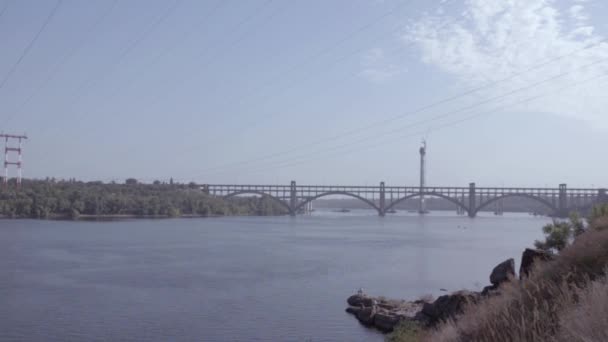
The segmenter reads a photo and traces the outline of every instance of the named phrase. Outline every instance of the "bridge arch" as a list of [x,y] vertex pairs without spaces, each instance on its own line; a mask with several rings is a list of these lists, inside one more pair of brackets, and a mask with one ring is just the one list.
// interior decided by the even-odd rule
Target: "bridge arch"
[[346,196],[358,199],[364,202],[376,210],[380,214],[382,213],[381,209],[372,201],[360,196],[353,193],[342,191],[328,191],[309,198],[300,203],[294,208],[294,212],[298,212],[301,209],[308,203],[319,198],[328,196],[333,195],[339,195]]
[[420,192],[418,193],[414,193],[398,199],[389,204],[385,209],[387,211],[393,208],[398,204],[409,199],[418,197],[422,196],[426,196],[437,197],[442,198],[454,204],[463,209],[469,214],[469,208],[464,204],[458,200],[443,194],[434,192]]
[[254,195],[258,195],[269,198],[270,199],[284,207],[291,215],[292,211],[292,210],[287,202],[269,194],[261,191],[251,190],[243,190],[241,191],[237,191],[223,196],[224,199],[226,199],[237,196],[247,194]]
[[541,197],[529,194],[521,193],[514,193],[510,194],[505,194],[500,196],[494,197],[482,203],[475,208],[473,212],[475,216],[480,210],[497,201],[505,198],[516,197],[522,197],[531,199],[536,201],[544,205],[550,209],[555,214],[559,214],[559,209],[549,201]]

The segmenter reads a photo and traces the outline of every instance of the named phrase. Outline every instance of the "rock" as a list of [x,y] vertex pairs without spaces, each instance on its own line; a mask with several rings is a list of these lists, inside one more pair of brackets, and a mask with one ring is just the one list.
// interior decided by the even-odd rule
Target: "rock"
[[362,309],[361,307],[354,307],[350,306],[344,310],[348,313],[352,314],[356,316]]
[[431,326],[431,317],[427,316],[429,315],[424,314],[422,310],[418,311],[420,312],[417,312],[413,319],[414,321],[419,323],[422,326]]
[[528,276],[530,271],[532,270],[533,266],[537,260],[548,261],[554,257],[552,255],[546,252],[540,250],[530,249],[528,248],[523,251],[522,258],[519,273],[521,279]]
[[484,287],[481,293],[482,296],[490,296],[498,294],[498,290],[497,292],[499,286],[497,285],[491,285]]
[[428,317],[429,324],[434,325],[440,322],[445,321],[451,318],[454,318],[464,310],[465,304],[478,302],[478,294],[476,293],[465,291],[460,291],[449,295],[440,296],[435,302],[424,304],[421,312]]
[[364,307],[369,307],[373,305],[375,299],[363,294],[356,294],[351,296],[347,299],[347,303],[351,306],[359,307],[363,306]]
[[494,285],[499,285],[504,282],[508,281],[510,278],[515,276],[515,264],[514,259],[511,258],[497,265],[492,271],[490,278],[490,282]]
[[392,303],[384,302],[379,302],[377,305],[379,308],[387,310],[395,310],[397,309],[397,305]]
[[363,324],[367,326],[369,326],[373,325],[374,321],[374,317],[376,313],[376,308],[374,307],[364,307],[357,312],[356,316],[359,321]]
[[[422,309],[423,301],[411,302],[403,300],[393,300],[382,297],[377,298],[364,295],[360,293],[348,298],[347,301],[350,305],[345,311],[356,316],[359,322],[367,326],[372,326],[385,333],[393,331],[395,326],[402,320],[406,320],[415,321]],[[426,316],[419,318],[427,319]]]
[[381,331],[387,333],[393,331],[395,326],[401,321],[402,317],[392,312],[383,310],[377,312],[374,316],[374,326]]

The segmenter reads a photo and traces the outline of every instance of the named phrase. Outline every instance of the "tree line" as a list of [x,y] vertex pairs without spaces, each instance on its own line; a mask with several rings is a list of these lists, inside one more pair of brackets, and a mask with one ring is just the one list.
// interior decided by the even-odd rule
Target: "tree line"
[[156,182],[149,184],[138,183],[135,179],[128,179],[124,184],[96,182],[85,182],[73,180],[57,180],[53,179],[33,180],[23,180],[21,188],[17,190],[13,180],[6,189],[0,189],[0,216],[15,218],[69,218],[76,219],[82,216],[116,216],[121,215],[140,217],[218,216],[251,215],[267,216],[288,214],[286,209],[278,203],[267,197],[237,197],[226,199],[206,194],[195,184],[178,184],[171,182],[167,184]]

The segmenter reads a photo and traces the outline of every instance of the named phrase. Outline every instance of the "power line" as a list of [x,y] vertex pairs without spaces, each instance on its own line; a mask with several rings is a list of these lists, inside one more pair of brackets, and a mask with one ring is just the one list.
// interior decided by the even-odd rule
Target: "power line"
[[[241,20],[230,30],[231,33],[237,31],[240,27],[244,25],[255,17],[261,9],[270,4],[274,0],[267,0],[261,4],[262,5],[257,6],[250,12]],[[39,135],[43,134],[50,126],[47,122],[47,124],[43,126],[41,131],[37,134]],[[244,37],[244,35],[231,42],[231,46],[236,44],[241,41]],[[80,88],[81,89],[85,88],[86,85],[92,83],[92,80],[91,80],[82,84]],[[72,103],[73,104],[79,100],[83,93],[81,92]],[[115,65],[120,63],[120,59],[113,64]],[[165,13],[162,18],[168,16],[168,13]],[[176,0],[175,4],[178,3],[183,0]],[[147,32],[152,31],[152,26]],[[246,33],[251,33],[251,30]],[[106,75],[110,72],[106,72],[105,75]],[[143,39],[137,39],[140,41]],[[271,16],[275,14],[274,12]],[[207,50],[202,51],[206,52]],[[124,56],[125,54],[121,54]],[[130,50],[131,48],[127,49]],[[143,34],[146,35],[146,33]]]
[[11,68],[0,83],[0,89],[2,89],[8,80],[16,70],[22,61],[26,56],[29,52],[32,47],[46,28],[55,15],[58,9],[62,5],[62,0],[58,0],[56,4],[51,11],[36,34],[23,51],[15,64]]
[[[574,69],[528,85],[514,90],[459,109],[451,111],[423,120],[418,121],[389,131],[383,132],[382,136],[399,134],[404,130],[439,120],[456,114],[474,109],[488,103],[505,98],[514,94],[536,87],[545,83],[550,82],[568,75],[579,69],[585,68],[608,60],[608,58],[603,58],[596,61]],[[346,143],[329,149],[329,150],[333,150],[347,147],[369,141],[377,138],[377,134],[357,140],[353,142]],[[305,157],[311,155],[316,155],[328,151],[325,147],[324,149],[301,155],[298,157]],[[212,174],[220,173],[219,171],[211,173]]]
[[[553,91],[548,92],[508,104],[496,107],[488,111],[484,111],[456,120],[436,126],[429,131],[434,132],[441,129],[452,127],[479,117],[493,114],[511,107],[515,107],[544,97],[556,93],[602,78],[608,77],[608,73],[604,73],[585,80],[568,85]],[[289,160],[280,164],[254,170],[247,170],[248,175],[249,174],[255,173],[272,169],[279,169],[307,163],[313,161],[320,160],[351,153],[371,149],[382,146],[392,142],[414,137],[418,137],[422,134],[428,133],[428,130],[422,130],[418,132],[401,136],[377,143],[343,151],[336,151],[328,155],[321,157],[304,160],[289,162]]]
[[[245,17],[236,24],[226,35],[230,35],[235,32],[236,32],[243,26],[255,18],[261,10],[274,1],[272,0],[267,0],[256,7]],[[224,50],[234,47],[241,42],[250,34],[256,30],[248,30],[227,44],[223,46]],[[206,64],[207,69],[212,61],[213,62],[222,55],[222,49],[216,49],[214,54],[210,56],[204,61]],[[171,88],[174,89],[181,85],[185,84],[186,82],[195,78],[197,74],[191,73],[185,77],[178,81],[178,85],[175,85]],[[262,24],[267,24],[269,19],[270,19],[280,12],[284,8],[280,8],[269,15]],[[199,58],[210,50],[206,49],[201,52],[193,57]],[[160,101],[161,97],[156,97],[151,103],[156,103]],[[220,42],[223,39],[219,39]]]
[[[417,132],[390,138],[390,139],[372,144],[367,144],[363,146],[359,146],[342,151],[337,150],[346,147],[352,147],[346,145],[335,147],[330,150],[331,154],[319,157],[311,158],[303,160],[297,160],[301,158],[294,158],[269,165],[263,168],[259,168],[254,170],[246,170],[247,174],[251,174],[273,169],[281,169],[303,164],[313,161],[322,160],[355,152],[372,149],[400,140],[416,137],[431,132],[435,132],[441,129],[452,127],[479,117],[492,115],[509,108],[514,107],[534,101],[552,94],[558,93],[571,88],[577,87],[595,80],[608,77],[608,73],[602,73],[581,81],[572,83],[554,90],[549,91],[506,104],[497,106],[489,110],[478,112],[474,114],[427,129],[421,130]],[[147,180],[160,179],[164,177],[148,178]],[[548,82],[555,77],[543,81]],[[322,152],[327,152],[327,149]],[[188,180],[193,180],[193,177]],[[317,153],[312,155],[319,155]]]
[[[388,11],[368,22],[328,45],[323,47],[318,51],[304,58],[301,62],[291,66],[285,73],[290,73],[308,64],[319,57],[324,55],[330,52],[339,46],[343,44],[351,39],[360,33],[372,27],[383,20],[392,15],[398,10],[405,6],[408,2],[404,2],[401,4],[396,6]],[[273,83],[277,79],[275,78],[269,82],[267,82],[260,87],[262,88],[266,87],[269,83]],[[256,89],[260,89],[257,86]]]
[[[350,135],[374,127],[396,121],[402,118],[416,114],[453,101],[496,85],[513,79],[533,70],[538,69],[545,66],[577,53],[599,45],[608,41],[608,37],[598,42],[582,48],[535,65],[520,72],[513,74],[506,78],[500,79],[466,91],[439,101],[430,104],[419,108],[413,111],[375,122],[369,125],[346,132],[344,135]],[[260,124],[263,120],[256,118],[255,122],[245,127],[251,128],[254,125]],[[339,58],[331,64],[336,64],[344,58]],[[264,118],[271,118],[275,115],[268,115]]]
[[[346,35],[328,45],[323,47],[318,51],[306,57],[299,63],[294,64],[285,71],[270,79],[265,82],[261,86],[257,86],[243,96],[236,99],[228,99],[225,103],[238,103],[254,94],[259,93],[260,89],[268,88],[271,85],[280,81],[282,76],[289,74],[305,66],[314,60],[330,52],[362,32],[374,26],[383,20],[392,15],[409,3],[404,2],[354,30],[350,32]],[[323,65],[323,67],[320,71],[327,70],[349,58],[370,48],[366,45],[349,52]],[[319,70],[309,73],[299,80],[293,81],[286,86],[281,88],[278,92],[282,93],[307,80],[318,74]],[[404,26],[398,25],[387,33],[384,32],[376,36],[371,40],[376,42],[390,37],[395,33],[404,29]],[[264,121],[256,118],[244,126],[250,128]],[[262,102],[270,99],[272,95],[277,95],[277,91],[272,94],[268,94],[262,97]],[[272,118],[275,115],[266,115],[264,119]],[[205,142],[210,140],[206,138]]]
[[88,40],[88,36],[94,32],[113,10],[119,0],[114,0],[111,4],[85,32],[81,40],[58,61],[51,69],[47,76],[27,98],[18,106],[16,110],[5,119],[0,126],[4,126],[9,123],[12,119],[23,111],[23,108],[27,106],[33,99],[53,78],[57,73],[85,44]]
[[[128,48],[121,54],[121,56],[110,71],[105,73],[106,77],[122,60],[126,55],[150,33],[154,30],[154,28],[162,23],[177,6],[182,0],[176,0],[173,5],[162,17],[145,32]],[[255,15],[257,11],[273,1],[274,0],[267,0],[261,5],[256,7],[256,9],[240,22],[237,26],[241,25],[252,19]],[[85,93],[81,93],[73,103],[79,100]],[[44,129],[49,127],[49,125],[45,125]],[[89,82],[90,85],[94,82]],[[159,98],[155,98],[156,101]]]
[[[402,4],[398,5],[370,21],[350,32],[343,37],[322,48],[318,51],[306,57],[299,63],[294,64],[283,73],[279,77],[285,74],[288,74],[308,64],[319,57],[323,56],[350,40],[359,34],[374,26],[395,13],[409,3],[404,1]],[[261,87],[257,87],[255,89],[264,88],[278,79],[277,76],[268,82],[265,82]],[[399,25],[394,31],[402,29]],[[380,37],[384,37],[387,35],[383,33]],[[360,50],[356,51],[360,53]]]
[[[125,58],[138,46],[159,26],[179,7],[183,0],[175,0],[172,5],[167,8],[161,15],[127,46],[110,65],[109,70],[107,70],[98,78],[91,78],[84,82],[76,91],[77,95],[68,107],[72,107],[83,97],[92,86],[112,73],[118,65],[120,65]],[[50,126],[48,124],[43,126],[42,131],[39,132],[39,135],[43,134]]]
[[[371,128],[393,122],[406,117],[420,113],[480,91],[510,80],[534,70],[555,62],[579,52],[589,49],[606,41],[607,39],[601,41],[581,49],[579,49],[534,65],[519,72],[517,72],[505,78],[492,82],[480,87],[474,88],[458,94],[454,96],[448,97],[432,103],[390,118],[378,121],[331,137],[295,147],[290,149],[243,161],[230,163],[207,169],[212,170],[223,169],[227,167],[245,165],[262,160],[271,159],[275,157],[287,154],[305,148],[337,140]],[[590,66],[588,64],[582,67]],[[591,65],[598,63],[594,62]]]
[[[305,65],[316,58],[325,54],[331,51],[341,44],[351,39],[358,34],[380,22],[387,17],[394,14],[398,10],[405,6],[408,2],[404,2],[370,21],[351,32],[337,41],[323,48],[319,51],[312,55],[307,57],[302,63],[294,66],[290,69],[295,70],[299,66]],[[252,12],[237,24],[231,31],[231,33],[235,31],[253,18],[254,18],[258,11],[273,1],[274,0],[267,0],[259,6],[255,8]],[[243,35],[232,42],[226,47],[230,47],[235,45],[244,39],[246,35],[252,33],[251,29]],[[333,61],[331,65],[339,63],[342,60],[355,53],[362,51],[364,49],[357,49],[357,51]],[[216,51],[218,52],[206,61],[209,62],[220,55],[219,50]],[[400,26],[390,32],[395,32],[403,28]],[[278,11],[270,15],[268,19],[276,15]],[[153,102],[160,100],[158,96]],[[181,83],[185,82],[183,79]]]
[[[608,37],[595,43],[588,45],[581,49],[577,49],[563,55],[541,62],[505,78],[494,81],[445,99],[430,104],[407,113],[375,122],[367,126],[361,127],[344,133],[337,137],[330,138],[327,140],[335,140],[343,136],[350,135],[370,128],[389,123],[414,114],[428,110],[441,105],[480,91],[488,87],[494,86],[503,82],[511,80],[528,72],[542,67],[568,57],[585,50],[595,47],[608,41]],[[353,55],[365,51],[368,47],[363,47],[343,55],[327,64],[320,71],[326,70],[336,65]],[[257,117],[243,126],[247,129],[250,129],[276,116],[278,114],[269,114],[262,117]],[[279,90],[282,93],[292,88],[299,83],[296,81],[291,83]],[[262,100],[267,100],[278,94],[276,92],[262,97]],[[300,80],[300,82],[307,80],[319,72],[307,74],[305,78]],[[213,138],[206,138],[204,144],[215,139]],[[403,27],[398,27],[390,32],[397,32]],[[447,22],[437,28],[438,30],[450,23]],[[238,99],[235,101],[243,100],[246,96]],[[414,45],[411,42],[408,46]],[[314,143],[318,144],[326,141]]]
[[[253,19],[257,15],[260,10],[269,4],[274,0],[267,0],[260,5],[255,7],[253,11],[251,12],[236,25],[232,29],[229,34],[238,30],[242,26]],[[228,47],[234,46],[244,39],[246,35],[252,33],[249,30],[246,34],[241,36],[229,44]],[[208,17],[221,7],[225,2],[219,1],[211,10],[206,17]],[[169,48],[160,53],[151,64],[150,66],[154,65],[160,58],[166,54],[170,48]],[[271,14],[265,19],[270,19],[280,11],[280,9]],[[203,54],[198,54],[197,57],[203,56],[207,52],[212,49],[203,49]],[[211,57],[220,57],[220,50],[216,50],[216,54]],[[135,78],[132,78],[127,87],[132,84]],[[160,101],[160,98],[155,98],[154,102]],[[192,30],[188,35],[189,35],[197,31]],[[107,104],[111,102],[106,100],[103,103]],[[213,59],[214,58],[209,58],[207,62]],[[117,88],[117,92],[121,89]],[[116,91],[113,95],[117,93]]]
[[12,1],[10,0],[6,0],[4,5],[2,9],[1,11],[0,9],[0,20],[6,11],[8,7],[10,2]]
[[[129,88],[134,84],[135,80],[144,74],[160,61],[166,55],[179,44],[177,39],[175,40],[173,45],[161,50],[160,53],[156,54],[148,65],[147,67],[141,68],[139,73],[125,82],[121,83],[122,87],[115,87],[115,92],[108,97],[116,96],[119,92],[124,91]],[[220,9],[226,2],[223,0],[218,0],[211,8],[201,19],[203,23],[208,19]],[[194,30],[199,26],[196,25],[178,40],[183,41],[189,38],[193,34],[198,31]],[[102,102],[102,105],[112,103],[106,99],[106,100]]]

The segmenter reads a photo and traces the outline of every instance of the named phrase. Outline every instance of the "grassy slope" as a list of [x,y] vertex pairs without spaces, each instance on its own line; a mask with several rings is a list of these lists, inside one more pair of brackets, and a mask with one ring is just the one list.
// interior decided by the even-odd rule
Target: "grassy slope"
[[608,263],[608,229],[593,229],[604,227],[608,224],[608,219],[604,218],[595,224],[586,232],[579,236],[573,244],[562,251],[554,261],[537,265],[529,278],[521,282],[515,280],[503,286],[501,295],[484,300],[480,304],[469,307],[456,322],[446,322],[435,331],[425,332],[413,332],[407,327],[386,339],[394,342],[417,341],[556,341],[608,341],[608,281],[606,274]]

